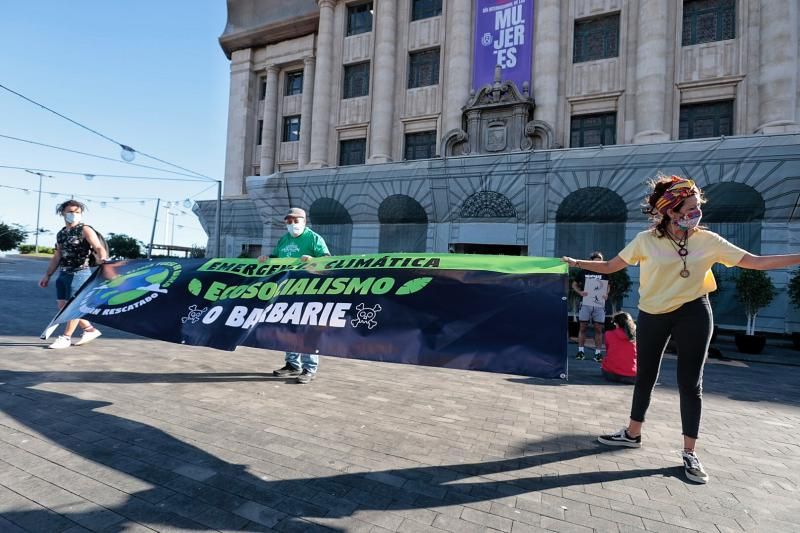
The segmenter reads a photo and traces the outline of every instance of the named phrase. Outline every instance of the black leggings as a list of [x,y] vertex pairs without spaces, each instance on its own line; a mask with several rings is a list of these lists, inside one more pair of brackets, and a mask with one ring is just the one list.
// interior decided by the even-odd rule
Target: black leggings
[[637,373],[630,418],[635,421],[643,422],[659,372],[663,353],[671,336],[674,337],[678,350],[677,372],[683,435],[692,438],[698,437],[702,406],[702,387],[703,369],[713,328],[713,317],[711,308],[707,295],[684,304],[672,312],[661,314],[650,314],[643,311],[639,311],[637,334]]

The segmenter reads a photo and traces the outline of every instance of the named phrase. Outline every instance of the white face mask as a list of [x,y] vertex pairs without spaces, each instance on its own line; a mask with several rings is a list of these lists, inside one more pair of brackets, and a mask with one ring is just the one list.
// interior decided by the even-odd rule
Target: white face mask
[[73,212],[69,212],[64,214],[64,218],[66,222],[66,223],[71,224],[80,222],[81,218],[81,213]]
[[305,223],[295,223],[293,224],[287,224],[286,226],[287,230],[293,237],[297,237],[302,234],[305,228]]

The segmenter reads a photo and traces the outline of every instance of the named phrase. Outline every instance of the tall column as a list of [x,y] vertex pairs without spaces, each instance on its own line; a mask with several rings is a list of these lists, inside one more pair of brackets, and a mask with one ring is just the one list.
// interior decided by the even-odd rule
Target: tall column
[[761,18],[760,29],[759,121],[761,125],[756,130],[762,133],[779,133],[800,131],[796,114],[797,108],[798,64],[798,11],[797,0],[762,0],[760,7]]
[[303,84],[303,90],[301,104],[301,115],[300,134],[298,150],[298,167],[303,168],[308,164],[310,153],[312,109],[314,80],[315,72],[315,61],[314,57],[304,57]]
[[442,136],[453,129],[462,129],[462,108],[469,98],[471,86],[472,18],[472,10],[473,0],[451,0],[446,7],[448,16],[450,20],[450,25],[446,32],[447,38],[447,66],[444,91],[444,108],[442,132]]
[[310,160],[307,166],[311,168],[320,168],[328,165],[328,158],[329,148],[328,144],[331,115],[331,103],[333,78],[332,74],[334,25],[334,12],[335,0],[318,0],[320,14],[316,53],[317,58],[313,97]]
[[244,177],[251,173],[252,152],[250,151],[252,136],[248,137],[248,126],[252,117],[253,96],[252,81],[253,74],[252,53],[251,49],[233,51],[231,59],[231,65],[228,120],[224,185],[225,197],[238,196],[244,194]]
[[668,141],[670,137],[665,131],[666,88],[668,9],[669,3],[662,0],[640,0],[639,7],[636,60],[635,128],[634,143],[651,143]]
[[394,108],[396,33],[396,23],[397,15],[396,0],[380,0],[377,4],[377,14],[375,40],[375,58],[372,64],[374,75],[370,128],[370,156],[367,163],[384,163],[392,160],[392,132]]
[[260,170],[260,175],[265,176],[272,174],[275,170],[276,148],[276,136],[278,101],[278,79],[279,67],[270,64],[267,69],[265,97],[263,115],[263,121],[261,143]]
[[536,102],[535,115],[537,119],[546,122],[555,130],[556,126],[559,100],[559,71],[561,47],[560,42],[561,18],[561,0],[537,0],[537,6],[538,10],[535,23],[533,94]]

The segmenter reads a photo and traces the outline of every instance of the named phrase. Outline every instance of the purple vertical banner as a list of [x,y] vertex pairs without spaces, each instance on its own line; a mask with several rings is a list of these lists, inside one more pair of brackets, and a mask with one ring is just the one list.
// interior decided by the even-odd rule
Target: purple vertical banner
[[476,91],[485,85],[493,82],[495,66],[500,65],[502,69],[502,79],[513,81],[521,91],[524,82],[531,84],[533,42],[534,0],[476,0],[472,88]]

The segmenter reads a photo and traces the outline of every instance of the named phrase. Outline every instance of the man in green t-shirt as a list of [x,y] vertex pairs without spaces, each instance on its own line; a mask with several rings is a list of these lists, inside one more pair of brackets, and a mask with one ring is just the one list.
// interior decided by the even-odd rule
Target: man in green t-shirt
[[[302,261],[308,261],[313,258],[331,255],[323,238],[317,233],[306,227],[306,214],[304,210],[299,208],[291,208],[286,215],[284,221],[288,232],[280,238],[270,257],[281,258],[298,258]],[[273,375],[280,377],[295,376],[298,383],[305,384],[310,383],[315,377],[319,362],[319,356],[315,354],[303,354],[295,352],[286,352],[285,359],[285,366],[273,372]],[[258,261],[265,261],[267,257],[261,256]]]

